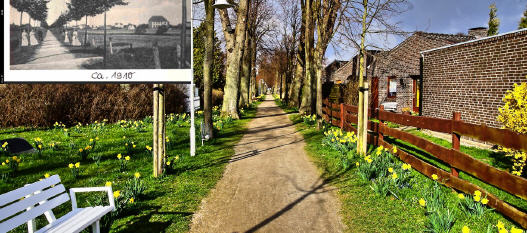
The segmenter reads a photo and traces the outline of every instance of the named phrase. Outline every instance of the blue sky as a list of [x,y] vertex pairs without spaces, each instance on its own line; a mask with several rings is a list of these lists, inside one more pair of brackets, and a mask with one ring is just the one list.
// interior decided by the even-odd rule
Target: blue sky
[[[520,19],[527,6],[527,0],[498,0],[494,1],[488,0],[409,0],[411,5],[411,9],[401,15],[395,20],[400,22],[400,27],[406,31],[423,31],[439,33],[449,33],[453,34],[461,32],[466,33],[469,28],[483,26],[487,26],[489,10],[489,5],[495,1],[498,11],[498,17],[501,21],[499,31],[501,33],[516,30]],[[326,54],[328,63],[335,59],[346,60],[353,56],[354,50],[337,49],[337,54],[334,47],[330,46]],[[384,47],[391,48],[398,44],[404,38],[391,38]]]

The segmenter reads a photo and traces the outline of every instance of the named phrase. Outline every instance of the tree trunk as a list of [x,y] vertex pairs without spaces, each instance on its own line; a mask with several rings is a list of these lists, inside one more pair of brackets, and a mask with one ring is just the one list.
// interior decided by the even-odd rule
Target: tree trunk
[[214,138],[213,131],[212,108],[212,71],[214,59],[213,60],[214,52],[214,16],[215,10],[213,6],[215,0],[204,0],[206,14],[205,29],[206,38],[205,39],[205,57],[203,62],[204,88],[203,98],[204,108],[204,121],[203,130],[206,135],[209,135],[209,139]]
[[313,55],[314,31],[313,4],[312,6],[313,0],[306,0],[305,3],[305,53],[305,73],[304,86],[302,92],[302,99],[300,108],[299,113],[303,115],[311,115],[314,111],[313,99],[314,87],[314,79],[312,63]]
[[316,81],[316,114],[321,117],[323,115],[322,110],[322,100],[323,102],[322,90],[323,82],[322,84],[323,68],[322,62],[325,54],[325,46],[321,46],[319,47],[318,47],[315,53],[314,62],[314,66]]
[[250,71],[250,58],[251,54],[250,47],[250,37],[247,32],[245,42],[243,55],[242,58],[242,69],[240,74],[241,76],[240,84],[239,107],[245,107],[249,102],[248,91],[249,93]]
[[249,99],[251,103],[252,101],[252,97],[256,95],[256,90],[257,86],[256,79],[256,68],[255,70],[256,65],[256,61],[257,51],[256,52],[257,47],[257,43],[255,38],[252,38],[251,41],[251,46],[250,50],[251,54],[250,56],[251,62],[251,67],[250,71],[251,75],[250,77],[251,85],[251,91]]
[[23,11],[20,11],[20,43],[19,43],[21,48],[22,44],[23,37],[22,39],[23,30],[22,27],[23,15]]
[[[238,100],[240,75],[241,59],[243,48],[245,44],[248,8],[249,0],[241,0],[239,3],[237,22],[234,38],[230,35],[230,39],[226,38],[233,46],[227,46],[227,50],[232,49],[232,53],[227,55],[227,60],[226,83],[224,89],[224,96],[221,115],[225,117],[229,116],[235,119],[239,119],[237,104]],[[228,14],[225,20],[225,14],[223,14],[222,21],[228,20]],[[224,26],[224,32],[230,30],[225,27],[225,22],[222,22]],[[227,10],[221,10],[225,12]]]
[[291,99],[290,106],[297,107],[297,108],[300,106],[301,100],[300,98],[302,93],[302,86],[304,78],[305,71],[303,65],[303,63],[297,62],[296,66],[295,75],[293,83],[293,87],[291,89]]

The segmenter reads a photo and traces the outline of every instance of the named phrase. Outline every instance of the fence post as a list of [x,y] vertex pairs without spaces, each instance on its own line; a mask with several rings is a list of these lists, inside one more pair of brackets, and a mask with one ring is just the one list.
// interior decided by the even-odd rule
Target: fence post
[[327,107],[329,112],[328,113],[328,120],[329,122],[327,123],[332,124],[332,111],[333,111],[331,106],[331,102],[329,101],[329,97],[327,100]]
[[340,119],[341,117],[340,126],[341,130],[344,130],[345,115],[344,108],[344,104],[342,103],[340,103]]
[[[458,151],[460,150],[460,141],[461,135],[454,133],[452,129],[451,135],[452,133],[452,149]],[[453,112],[452,127],[454,122],[455,121],[461,121],[461,113],[459,112]],[[458,177],[458,172],[455,168],[451,167],[451,172],[453,176]],[[452,156],[451,159],[453,160],[456,158]]]

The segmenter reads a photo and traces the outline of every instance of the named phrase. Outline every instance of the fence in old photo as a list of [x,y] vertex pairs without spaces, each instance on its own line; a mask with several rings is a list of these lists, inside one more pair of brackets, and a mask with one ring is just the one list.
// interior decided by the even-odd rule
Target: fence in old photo
[[[458,176],[458,169],[482,181],[523,199],[527,201],[527,179],[512,174],[489,165],[460,151],[460,138],[463,136],[517,150],[527,151],[527,135],[522,135],[506,129],[491,128],[484,125],[478,125],[462,122],[460,113],[454,112],[452,119],[443,119],[385,112],[382,105],[380,109],[368,109],[369,118],[378,119],[379,123],[369,121],[368,126],[368,144],[383,146],[390,149],[394,146],[384,140],[386,136],[404,141],[413,145],[428,153],[451,167],[451,171],[446,171],[400,149],[395,154],[403,161],[421,173],[429,177],[435,174],[439,177],[439,181],[447,186],[472,195],[477,190],[481,191],[482,195],[487,195],[488,205],[518,223],[523,227],[527,229],[527,214],[480,187]],[[357,132],[356,125],[358,121],[357,115],[358,107],[341,104],[332,103],[327,98],[323,102],[323,117],[325,121],[345,131],[352,131]],[[452,148],[446,148],[414,135],[400,130],[387,127],[385,121],[399,124],[448,134],[452,134]]]

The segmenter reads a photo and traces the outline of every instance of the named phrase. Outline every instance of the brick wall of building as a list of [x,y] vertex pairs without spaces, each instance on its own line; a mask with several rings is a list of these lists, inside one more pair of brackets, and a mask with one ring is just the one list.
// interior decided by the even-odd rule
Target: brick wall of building
[[459,111],[463,121],[478,124],[484,124],[494,127],[502,126],[497,121],[498,109],[502,104],[502,99],[507,90],[513,89],[513,83],[527,82],[527,29],[517,32],[467,43],[423,53],[424,57],[423,68],[423,84],[422,101],[423,115],[447,119],[451,119],[453,112]]

